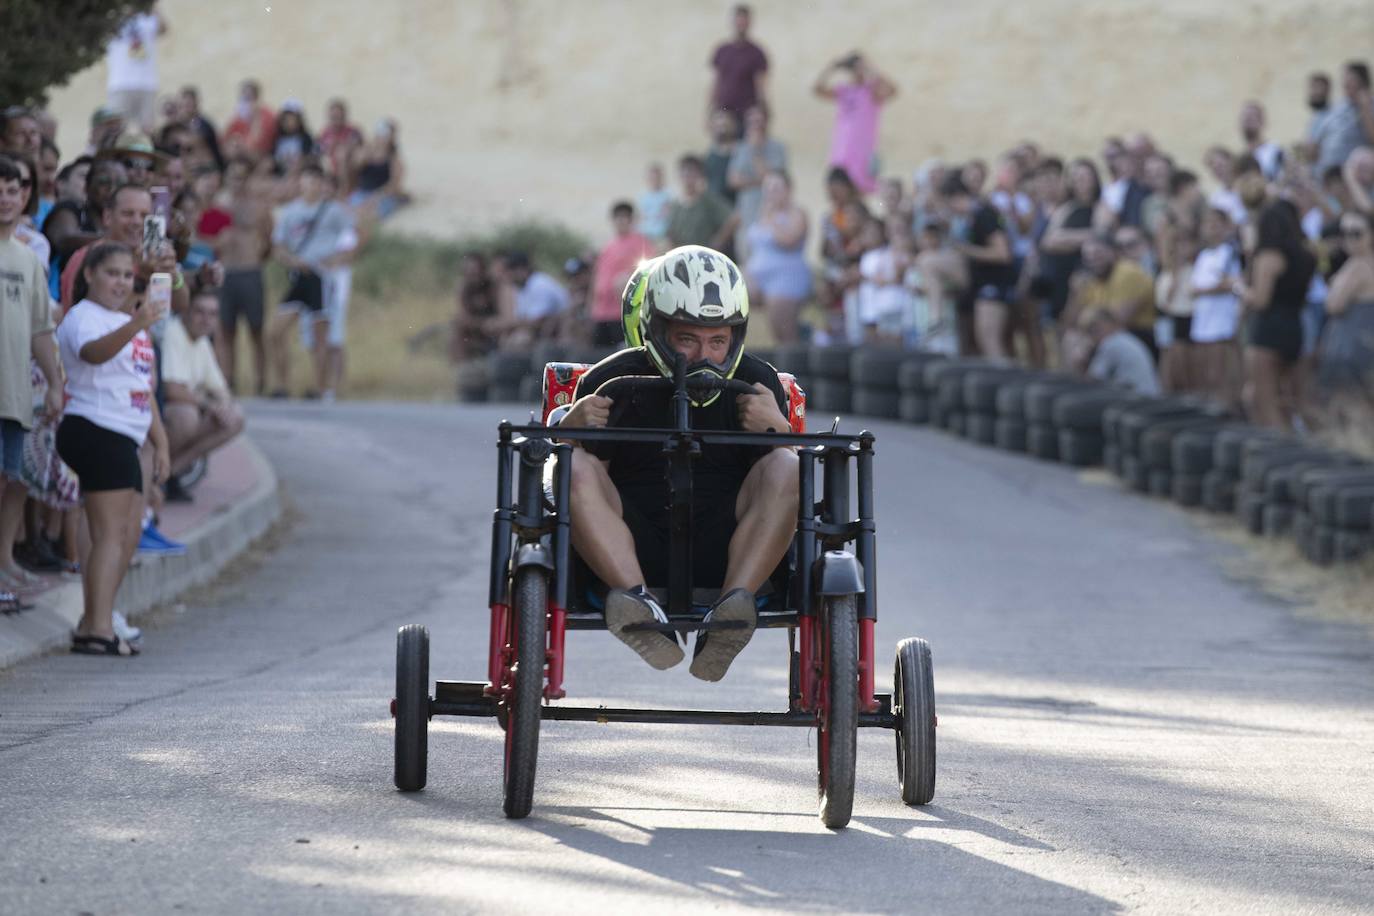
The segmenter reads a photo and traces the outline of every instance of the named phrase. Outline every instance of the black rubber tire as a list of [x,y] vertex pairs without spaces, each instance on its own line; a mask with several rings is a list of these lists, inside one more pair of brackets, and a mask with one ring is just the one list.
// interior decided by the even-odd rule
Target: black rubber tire
[[1055,379],[1035,381],[1025,385],[1025,417],[1030,424],[1054,425],[1053,406],[1058,397],[1073,393],[1081,393],[1100,389],[1089,383],[1077,380],[1055,378]]
[[516,384],[529,373],[533,358],[531,353],[526,351],[510,351],[496,350],[487,355],[488,380],[494,384]]
[[1121,474],[1121,454],[1118,446],[1114,444],[1106,444],[1104,441],[1103,454],[1103,463],[1105,467],[1115,475],[1119,477]]
[[1272,441],[1283,437],[1276,431],[1241,425],[1219,432],[1214,443],[1213,466],[1229,473],[1234,477],[1240,477],[1242,450],[1247,442],[1258,440]]
[[893,710],[897,717],[896,744],[898,779],[903,803],[913,806],[929,804],[934,797],[936,773],[936,715],[931,650],[926,640],[914,637],[902,640],[897,646],[894,673]]
[[1134,455],[1124,454],[1121,459],[1122,471],[1121,477],[1124,482],[1137,492],[1144,493],[1149,492],[1149,468]]
[[1020,420],[1002,417],[996,420],[994,432],[994,442],[998,447],[1008,451],[1025,453],[1027,447],[1026,434],[1026,424]]
[[1102,435],[1103,417],[1108,408],[1123,401],[1134,402],[1134,397],[1119,391],[1108,390],[1104,391],[1071,392],[1054,399],[1051,410],[1051,419],[1058,428],[1093,432]]
[[1288,535],[1291,529],[1294,513],[1291,505],[1282,505],[1270,503],[1265,503],[1261,515],[1261,526],[1263,534],[1268,537],[1282,537]]
[[855,385],[870,388],[897,389],[899,370],[909,355],[900,349],[873,347],[855,349],[851,354],[847,378]]
[[1031,423],[1026,426],[1026,452],[1042,460],[1055,461],[1059,459],[1058,442],[1058,432],[1052,426]]
[[926,384],[924,375],[926,366],[947,359],[943,354],[908,354],[899,368],[897,385],[901,392],[915,394],[928,394],[930,390]]
[[899,418],[909,423],[925,425],[930,419],[930,406],[929,399],[922,394],[904,391],[900,396],[899,403]]
[[1252,534],[1257,536],[1262,534],[1264,529],[1263,518],[1265,503],[1263,496],[1239,487],[1236,496],[1236,515],[1241,524]]
[[1333,497],[1333,518],[1336,525],[1345,529],[1357,531],[1367,531],[1374,527],[1374,486],[1340,488]]
[[997,420],[993,414],[982,412],[967,412],[964,418],[964,436],[972,441],[987,445],[995,445],[995,429]]
[[1337,528],[1333,537],[1333,551],[1334,559],[1338,562],[1353,562],[1361,560],[1371,549],[1371,534],[1367,531],[1359,531],[1341,528]]
[[991,414],[997,411],[996,401],[998,392],[1005,386],[1023,384],[1027,378],[1027,373],[1013,369],[999,368],[989,368],[970,372],[962,376],[962,403],[970,410]]
[[966,409],[963,399],[963,388],[962,381],[967,372],[950,372],[941,377],[940,382],[935,391],[935,401],[948,411],[962,411]]
[[1133,406],[1136,402],[1124,402],[1108,406],[1103,412],[1102,427],[1105,443],[1110,446],[1119,446],[1119,427],[1120,421],[1126,410]]
[[1321,566],[1329,566],[1335,562],[1335,541],[1338,529],[1331,526],[1318,523],[1313,523],[1309,539],[1307,557],[1311,562]]
[[393,782],[400,791],[413,792],[423,789],[427,780],[427,732],[430,715],[429,672],[429,634],[425,626],[412,624],[399,628],[397,634],[394,762]]
[[488,389],[487,396],[488,402],[502,404],[519,404],[523,402],[521,383],[494,383]]
[[1142,431],[1137,446],[1137,454],[1149,467],[1173,470],[1172,463],[1172,445],[1175,437],[1183,432],[1195,429],[1216,427],[1216,421],[1210,418],[1200,417],[1167,420],[1152,425]]
[[852,409],[853,390],[849,382],[818,378],[807,388],[808,398],[807,408],[809,416],[817,419],[819,427],[829,428],[831,415],[849,413]]
[[459,366],[456,373],[456,387],[457,401],[465,403],[480,403],[486,401],[488,384],[486,366],[480,362],[469,362]]
[[822,650],[830,671],[824,712],[818,722],[817,769],[820,818],[826,827],[834,829],[846,826],[851,817],[854,796],[858,719],[858,630],[855,595],[826,596],[820,627],[823,641]]
[[1299,473],[1294,487],[1293,500],[1298,506],[1314,511],[1311,504],[1314,491],[1322,487],[1332,488],[1374,486],[1374,473],[1362,466],[1346,467],[1331,467],[1307,470]]
[[782,344],[774,347],[772,363],[777,370],[791,373],[804,382],[810,378],[809,359],[810,348],[802,344]]
[[854,351],[848,346],[813,347],[809,352],[808,357],[809,374],[814,383],[822,379],[829,379],[844,382],[850,381],[850,362]]
[[1024,384],[1013,382],[1000,386],[993,401],[997,414],[1003,418],[1025,422],[1025,395]]
[[1194,408],[1180,406],[1173,402],[1148,402],[1125,410],[1117,424],[1117,436],[1116,443],[1125,454],[1140,456],[1140,440],[1146,430],[1158,424],[1174,420],[1195,418],[1200,416]]
[[1104,444],[1101,435],[1094,430],[1080,430],[1061,428],[1058,431],[1058,453],[1060,462],[1077,467],[1087,467],[1099,465],[1102,461]]
[[539,567],[525,567],[517,571],[512,591],[513,600],[509,613],[516,639],[514,680],[506,715],[505,765],[503,775],[504,811],[507,818],[516,819],[526,817],[531,811],[536,773],[542,700],[545,681],[547,606],[547,572]]
[[1224,427],[1199,427],[1180,431],[1171,441],[1170,467],[1177,473],[1200,477],[1212,469],[1215,439]]
[[961,411],[951,411],[945,414],[944,427],[950,434],[963,437],[965,432],[966,415]]
[[775,357],[775,353],[772,349],[766,348],[761,348],[757,349],[751,348],[748,351],[749,355],[765,362],[776,369]]
[[899,418],[901,394],[895,387],[880,388],[876,387],[858,387],[852,391],[852,408],[854,413],[877,418],[895,419]]
[[532,406],[542,406],[543,392],[543,381],[542,376],[528,376],[521,381],[519,388],[520,402]]
[[1306,462],[1333,462],[1335,457],[1329,453],[1300,444],[1269,447],[1257,447],[1246,449],[1243,457],[1241,478],[1244,486],[1253,491],[1263,493],[1266,487],[1266,478],[1276,469]]
[[1174,501],[1183,507],[1195,507],[1201,504],[1203,486],[1202,482],[1203,478],[1199,475],[1174,473],[1172,477],[1171,495]]
[[1147,472],[1148,490],[1149,494],[1155,498],[1168,499],[1172,494],[1172,473],[1166,469],[1156,468],[1149,468]]
[[1225,472],[1214,468],[1202,476],[1202,506],[1210,511],[1218,513],[1229,513],[1234,510],[1236,485],[1235,479]]

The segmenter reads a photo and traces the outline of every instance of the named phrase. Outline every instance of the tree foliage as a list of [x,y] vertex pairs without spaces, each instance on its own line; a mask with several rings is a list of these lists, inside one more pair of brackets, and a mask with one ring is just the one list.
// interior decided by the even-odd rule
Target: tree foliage
[[103,56],[107,44],[130,14],[150,10],[155,0],[0,0],[0,105],[39,104],[45,101],[48,90],[66,84],[73,75],[89,67]]

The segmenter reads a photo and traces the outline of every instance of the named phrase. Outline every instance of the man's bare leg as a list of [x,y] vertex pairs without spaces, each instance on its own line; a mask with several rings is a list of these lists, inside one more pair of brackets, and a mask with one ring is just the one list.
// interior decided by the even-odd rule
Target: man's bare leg
[[796,530],[798,496],[797,455],[789,449],[774,449],[771,453],[756,463],[745,478],[736,501],[737,526],[728,548],[728,564],[721,594],[740,587],[755,594],[773,572],[786,554]]
[[572,545],[594,573],[610,588],[626,589],[645,584],[642,570],[638,562],[632,535],[623,519],[623,508],[619,495],[602,462],[584,450],[574,448],[570,508]]

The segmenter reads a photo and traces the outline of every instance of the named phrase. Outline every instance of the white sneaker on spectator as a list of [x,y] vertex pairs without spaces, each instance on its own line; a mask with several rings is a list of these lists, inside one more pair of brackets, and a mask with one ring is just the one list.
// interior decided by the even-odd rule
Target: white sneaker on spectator
[[142,633],[141,629],[130,624],[124,614],[119,611],[114,611],[112,616],[113,622],[113,629],[116,636],[130,643],[136,642],[141,640]]

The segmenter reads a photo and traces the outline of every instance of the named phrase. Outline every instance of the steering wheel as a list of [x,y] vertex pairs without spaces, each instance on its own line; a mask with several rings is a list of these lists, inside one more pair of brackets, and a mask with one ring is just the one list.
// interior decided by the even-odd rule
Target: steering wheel
[[[612,399],[613,403],[606,426],[616,426],[631,401],[630,395],[640,391],[660,390],[670,392],[674,389],[674,381],[664,376],[622,376],[610,379],[598,386],[594,394]],[[740,394],[756,394],[752,386],[737,379],[724,379],[707,376],[697,376],[686,379],[686,387],[689,393],[698,395],[713,392]]]

